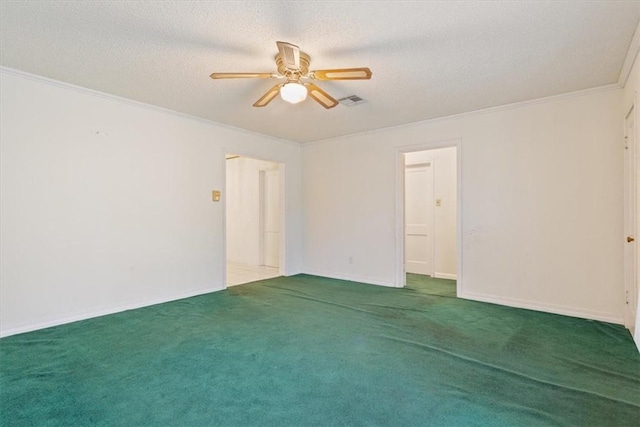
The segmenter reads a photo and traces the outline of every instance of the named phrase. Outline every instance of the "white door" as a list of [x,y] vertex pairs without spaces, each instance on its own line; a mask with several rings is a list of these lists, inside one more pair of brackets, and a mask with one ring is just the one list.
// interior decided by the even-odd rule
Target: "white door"
[[625,120],[625,159],[624,176],[625,186],[624,203],[625,253],[625,326],[630,329],[633,335],[635,329],[638,292],[636,246],[636,225],[638,220],[636,216],[637,189],[636,156],[636,146],[634,124],[634,108],[632,108]]
[[263,265],[274,267],[279,267],[279,247],[280,235],[279,231],[280,223],[280,202],[279,191],[280,187],[279,170],[261,171],[262,225],[262,255]]
[[425,163],[414,165],[406,165],[405,170],[405,267],[407,273],[411,273],[427,275],[433,275],[434,227],[434,187],[433,160]]

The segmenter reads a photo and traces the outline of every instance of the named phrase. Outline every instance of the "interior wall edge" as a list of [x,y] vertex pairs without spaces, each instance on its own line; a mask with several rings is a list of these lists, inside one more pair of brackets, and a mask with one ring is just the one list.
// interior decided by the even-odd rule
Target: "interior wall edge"
[[640,22],[639,22],[634,33],[624,60],[622,68],[621,68],[618,80],[618,84],[622,87],[625,86],[631,73],[633,66],[640,51]]
[[182,294],[125,304],[107,309],[91,311],[76,315],[23,326],[13,327],[4,330],[0,330],[0,338],[34,331],[90,319],[120,313],[126,311],[143,308],[165,303],[178,301],[184,299],[220,291],[225,290],[227,287],[215,287],[213,288],[207,288]]
[[574,307],[552,304],[548,304],[536,301],[532,301],[506,297],[462,291],[457,294],[459,298],[475,301],[537,311],[586,319],[606,322],[615,324],[624,325],[624,318],[618,313],[608,313],[592,311]]
[[283,277],[290,277],[302,274],[307,274],[304,270],[295,268],[297,269],[288,269],[284,272]]

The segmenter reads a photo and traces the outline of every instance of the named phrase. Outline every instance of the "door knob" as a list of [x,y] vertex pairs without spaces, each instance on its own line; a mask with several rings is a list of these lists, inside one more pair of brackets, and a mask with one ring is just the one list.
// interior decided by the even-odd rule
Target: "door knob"
[[633,237],[629,236],[627,238],[627,242],[630,243],[635,241],[635,239]]

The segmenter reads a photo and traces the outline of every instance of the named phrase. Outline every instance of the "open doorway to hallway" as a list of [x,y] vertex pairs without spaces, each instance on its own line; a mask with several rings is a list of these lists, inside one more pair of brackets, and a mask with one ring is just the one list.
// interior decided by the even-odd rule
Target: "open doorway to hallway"
[[457,164],[457,146],[451,146],[403,153],[404,202],[402,206],[404,213],[403,247],[404,253],[405,284],[428,281],[449,289],[455,297],[458,255],[457,251],[458,205]]
[[281,226],[282,222],[281,199],[281,168],[279,163],[230,154],[226,155],[226,247],[227,287],[280,276],[281,258]]

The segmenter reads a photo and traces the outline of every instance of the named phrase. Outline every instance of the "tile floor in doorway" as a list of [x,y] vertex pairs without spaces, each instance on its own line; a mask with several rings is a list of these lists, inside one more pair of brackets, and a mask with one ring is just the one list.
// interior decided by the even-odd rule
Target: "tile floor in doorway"
[[227,286],[233,286],[256,281],[280,276],[278,268],[274,267],[250,265],[229,261],[227,264]]

